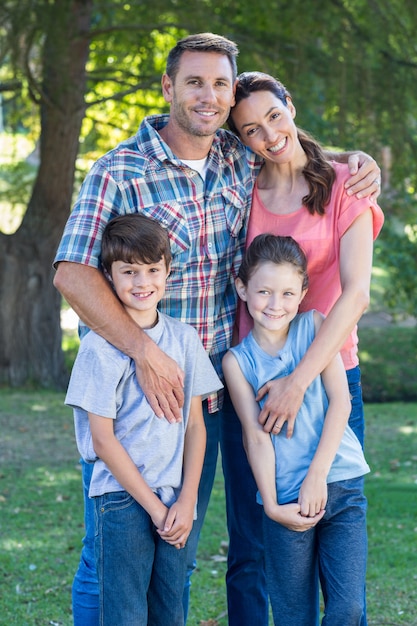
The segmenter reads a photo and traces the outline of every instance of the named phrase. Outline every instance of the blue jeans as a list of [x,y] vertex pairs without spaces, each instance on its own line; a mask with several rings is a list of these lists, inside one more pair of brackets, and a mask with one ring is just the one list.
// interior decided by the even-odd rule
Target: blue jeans
[[203,468],[199,486],[197,509],[197,519],[193,522],[193,527],[188,539],[186,548],[187,552],[187,571],[183,597],[184,617],[186,622],[188,617],[189,601],[192,574],[196,567],[197,563],[197,556],[198,542],[205,517],[215,477],[218,456],[220,427],[220,412],[209,414],[207,408],[207,402],[203,402],[203,410],[207,436],[206,448]]
[[351,411],[349,419],[349,424],[361,444],[362,448],[364,447],[365,431],[364,408],[363,403],[361,379],[361,374],[359,366],[346,371],[351,400]]
[[184,622],[182,599],[186,569],[186,552],[166,543],[158,534],[148,513],[126,491],[110,493],[94,498],[96,527],[95,552],[100,594],[100,626],[172,626],[183,626]]
[[243,447],[241,424],[228,397],[225,401],[221,424],[221,447],[226,499],[227,522],[229,535],[228,568],[226,577],[229,626],[268,626],[269,603],[266,587],[262,525],[262,507],[256,503],[257,487]]
[[84,515],[85,535],[83,539],[83,545],[79,565],[73,581],[72,590],[72,605],[74,626],[98,626],[99,622],[99,592],[95,565],[94,548],[95,527],[94,520],[94,501],[88,497],[89,487],[94,464],[89,464],[81,461],[84,504]]
[[263,527],[266,549],[265,554],[267,581],[275,626],[316,626],[319,622],[319,615],[316,609],[319,590],[317,575],[318,569],[325,605],[322,626],[361,626],[365,601],[364,594],[367,556],[366,499],[363,493],[363,477],[329,484],[326,514],[316,527],[305,532],[292,531],[263,515]]

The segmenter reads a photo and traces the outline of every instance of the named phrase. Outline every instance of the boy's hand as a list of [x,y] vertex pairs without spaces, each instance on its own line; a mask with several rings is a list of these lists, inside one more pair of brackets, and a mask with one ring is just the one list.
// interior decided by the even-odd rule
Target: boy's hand
[[187,505],[183,505],[179,500],[170,507],[164,525],[163,530],[159,529],[158,530],[159,535],[168,543],[179,549],[184,548],[193,525],[193,508]]

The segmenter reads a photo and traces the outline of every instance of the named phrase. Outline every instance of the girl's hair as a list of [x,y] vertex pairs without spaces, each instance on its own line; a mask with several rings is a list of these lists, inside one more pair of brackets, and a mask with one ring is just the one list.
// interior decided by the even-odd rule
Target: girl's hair
[[157,263],[163,258],[168,269],[172,258],[168,234],[159,222],[142,214],[134,213],[116,217],[108,222],[103,233],[101,247],[101,261],[104,269],[110,275],[112,263],[116,261],[123,261],[127,263],[133,263],[137,262],[147,264]]
[[[319,143],[307,132],[297,127],[298,138],[307,158],[307,163],[303,172],[309,187],[309,193],[301,200],[311,214],[324,215],[326,206],[330,200],[332,186],[335,179],[335,173],[333,168],[326,158],[323,150]],[[244,72],[238,76],[235,97],[235,106],[255,92],[268,91],[275,95],[284,105],[288,107],[288,98],[291,98],[291,94],[281,82],[270,75],[260,72]],[[228,124],[230,130],[239,136],[239,133],[233,121],[233,107],[229,115]]]
[[293,266],[302,278],[302,290],[309,288],[308,287],[307,258],[299,244],[290,236],[279,236],[267,233],[263,233],[255,237],[246,251],[244,257],[243,261],[239,269],[238,276],[246,287],[250,279],[257,268],[262,264],[269,262],[279,265],[287,263]]

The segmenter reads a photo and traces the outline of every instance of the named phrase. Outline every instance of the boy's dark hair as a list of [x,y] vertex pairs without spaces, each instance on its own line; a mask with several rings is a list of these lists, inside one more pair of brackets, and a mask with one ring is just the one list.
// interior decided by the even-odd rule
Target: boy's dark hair
[[137,262],[147,264],[157,263],[163,258],[168,269],[172,258],[168,233],[160,223],[150,217],[137,213],[119,216],[109,221],[104,229],[101,246],[101,260],[103,268],[110,274],[112,263],[116,261],[123,261],[127,263],[133,263]]
[[190,35],[178,41],[168,54],[166,68],[166,73],[172,81],[175,81],[179,66],[181,57],[185,51],[198,52],[211,52],[221,54],[227,56],[231,65],[233,77],[233,82],[236,78],[237,74],[237,63],[236,59],[239,52],[236,43],[222,36],[208,32]]
[[246,287],[252,275],[259,265],[267,262],[271,262],[278,265],[286,263],[291,264],[298,272],[303,279],[302,288],[303,290],[308,288],[307,259],[304,252],[298,243],[291,236],[281,236],[265,233],[255,237],[246,251],[244,257],[243,261],[239,269],[238,276]]

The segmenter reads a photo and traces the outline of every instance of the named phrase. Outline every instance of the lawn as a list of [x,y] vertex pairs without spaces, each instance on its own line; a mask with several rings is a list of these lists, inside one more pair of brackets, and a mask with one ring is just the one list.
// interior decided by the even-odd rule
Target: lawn
[[[2,389],[0,393],[0,574],[2,582],[0,624],[6,626],[71,625],[71,581],[77,564],[83,531],[82,516],[81,478],[73,434],[71,412],[63,406],[63,394],[54,392],[16,391]],[[417,626],[417,553],[416,549],[417,517],[417,403],[389,403],[366,405],[367,437],[367,457],[373,472],[367,479],[369,542],[368,597],[369,624],[376,626]],[[220,467],[200,544],[198,569],[193,578],[189,625],[227,626],[224,579],[227,541],[221,472]]]

